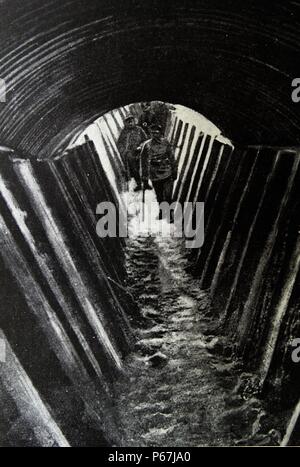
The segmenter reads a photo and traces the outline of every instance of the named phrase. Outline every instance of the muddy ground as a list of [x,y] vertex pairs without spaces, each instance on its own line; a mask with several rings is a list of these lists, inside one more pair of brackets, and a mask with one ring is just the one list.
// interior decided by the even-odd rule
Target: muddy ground
[[[127,243],[128,289],[138,303],[141,319],[135,327],[137,342],[135,350],[125,361],[125,374],[118,382],[116,387],[120,432],[119,446],[222,446],[245,445],[279,445],[283,435],[282,427],[266,408],[266,404],[251,389],[252,375],[243,373],[239,363],[226,350],[226,342],[215,333],[216,321],[210,310],[209,292],[200,290],[198,281],[185,271],[187,264],[186,254],[182,239],[160,233],[147,232],[140,226],[135,225],[139,210],[137,206],[130,223],[134,225]],[[133,202],[138,203],[137,195]]]

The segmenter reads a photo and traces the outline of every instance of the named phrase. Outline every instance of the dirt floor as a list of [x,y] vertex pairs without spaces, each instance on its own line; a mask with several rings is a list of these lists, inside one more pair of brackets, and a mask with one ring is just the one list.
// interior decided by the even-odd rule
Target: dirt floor
[[[121,437],[119,446],[219,446],[242,445],[278,445],[282,436],[272,425],[272,417],[268,415],[262,402],[248,389],[251,375],[241,373],[239,364],[224,352],[224,341],[213,332],[216,322],[210,311],[210,304],[208,292],[200,290],[198,281],[190,276],[185,270],[187,262],[182,239],[156,231],[151,232],[136,222],[139,215],[139,194],[134,194],[130,200],[132,208],[130,225],[131,233],[127,243],[128,288],[138,303],[143,320],[135,330],[138,338],[135,352],[129,356],[126,362],[126,375],[118,381],[116,389]],[[168,228],[166,221],[160,221],[160,228]],[[147,193],[148,201],[153,199],[153,193]]]

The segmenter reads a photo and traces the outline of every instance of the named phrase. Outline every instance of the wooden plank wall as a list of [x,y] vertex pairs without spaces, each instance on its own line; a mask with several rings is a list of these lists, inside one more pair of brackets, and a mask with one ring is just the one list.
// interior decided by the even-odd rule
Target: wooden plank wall
[[205,202],[205,241],[201,249],[189,252],[193,274],[199,278],[199,287],[210,290],[214,315],[219,322],[220,332],[230,338],[237,357],[242,359],[245,368],[258,374],[259,385],[263,392],[275,392],[281,402],[290,405],[299,400],[300,374],[297,364],[292,361],[292,340],[300,336],[299,313],[300,244],[299,239],[299,196],[300,176],[299,165],[300,149],[294,148],[250,147],[233,149],[196,130],[193,124],[176,119],[172,135],[179,166],[179,176],[173,193],[178,201]]
[[[118,196],[104,170],[94,145],[90,140],[51,160],[33,160],[5,154],[0,161],[0,263],[1,297],[0,327],[4,333],[7,345],[14,357],[0,363],[0,379],[3,391],[7,393],[7,382],[10,374],[26,375],[26,388],[30,384],[40,403],[50,407],[51,413],[63,435],[53,438],[53,443],[64,442],[64,435],[69,444],[88,442],[90,434],[89,424],[98,428],[97,440],[107,437],[111,440],[115,439],[117,431],[113,418],[111,386],[116,374],[123,372],[123,358],[133,348],[134,338],[130,322],[133,306],[125,288],[124,239],[116,238],[99,238],[96,233],[96,207],[99,202],[109,200],[115,203]],[[19,409],[23,395],[16,390],[13,394],[6,394]],[[37,419],[26,417],[26,424],[31,420],[31,430],[37,430]],[[23,415],[21,410],[12,410],[18,424]],[[82,411],[85,415],[86,427],[78,419]],[[75,436],[73,425],[83,434]],[[66,399],[65,413],[60,399]]]

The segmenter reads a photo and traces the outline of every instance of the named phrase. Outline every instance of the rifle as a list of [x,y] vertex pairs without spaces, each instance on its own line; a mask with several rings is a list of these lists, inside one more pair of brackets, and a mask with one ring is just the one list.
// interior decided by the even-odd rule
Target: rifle
[[145,219],[145,184],[146,183],[142,182],[142,220],[144,223]]

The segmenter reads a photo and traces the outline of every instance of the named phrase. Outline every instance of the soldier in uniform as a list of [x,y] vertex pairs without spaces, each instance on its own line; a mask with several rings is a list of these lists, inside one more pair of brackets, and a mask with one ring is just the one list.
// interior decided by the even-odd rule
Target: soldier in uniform
[[[147,187],[149,178],[150,179],[156,194],[157,200],[159,204],[165,201],[171,204],[172,202],[173,184],[177,177],[177,165],[175,159],[174,152],[171,144],[163,135],[163,131],[161,125],[153,125],[151,128],[151,139],[144,143],[141,152],[141,177],[143,182]],[[165,213],[160,209],[159,215],[159,219],[165,218]],[[173,221],[172,215],[170,221]]]
[[173,106],[160,101],[153,101],[151,102],[141,103],[142,113],[140,117],[138,124],[143,128],[149,138],[151,137],[151,126],[158,125],[162,127],[163,134],[165,134],[169,114],[170,110],[174,109]]
[[155,113],[151,105],[151,103],[147,102],[141,104],[142,112],[140,116],[138,121],[138,125],[143,128],[149,139],[151,137],[150,130],[151,125],[155,123],[157,123]]
[[118,139],[117,144],[118,149],[126,169],[126,177],[128,181],[132,176],[135,180],[137,185],[134,190],[135,191],[141,190],[140,168],[139,155],[137,149],[143,142],[147,140],[147,136],[143,129],[137,125],[136,126],[134,115],[130,115],[125,118],[125,125]]

